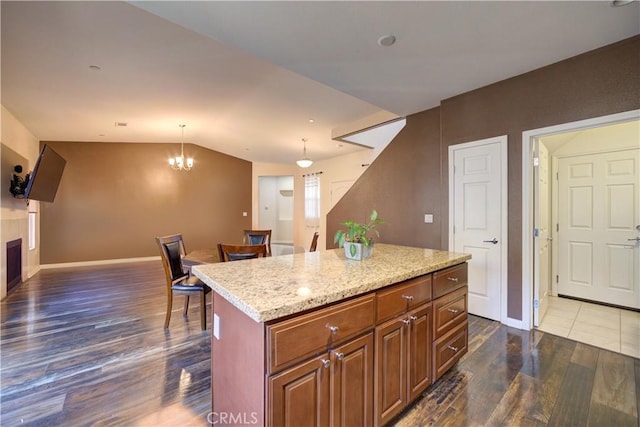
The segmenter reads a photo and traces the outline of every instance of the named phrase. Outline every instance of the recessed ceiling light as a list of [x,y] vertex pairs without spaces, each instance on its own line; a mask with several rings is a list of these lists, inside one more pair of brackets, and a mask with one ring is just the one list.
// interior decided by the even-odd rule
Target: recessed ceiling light
[[90,64],[89,69],[94,70],[101,70],[101,67],[100,67],[96,65],[91,65]]
[[386,47],[392,46],[396,41],[396,37],[392,35],[384,35],[379,38],[377,43],[381,46]]
[[609,4],[613,7],[618,7],[627,5],[634,2],[636,0],[612,0]]
[[309,121],[308,119],[309,123],[313,123],[316,121],[313,119],[309,119]]

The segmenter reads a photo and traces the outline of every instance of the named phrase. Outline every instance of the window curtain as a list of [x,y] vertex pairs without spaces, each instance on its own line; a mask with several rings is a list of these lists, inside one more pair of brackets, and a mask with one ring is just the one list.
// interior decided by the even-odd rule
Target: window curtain
[[316,175],[307,175],[305,178],[305,219],[307,227],[319,227],[320,223],[320,177]]

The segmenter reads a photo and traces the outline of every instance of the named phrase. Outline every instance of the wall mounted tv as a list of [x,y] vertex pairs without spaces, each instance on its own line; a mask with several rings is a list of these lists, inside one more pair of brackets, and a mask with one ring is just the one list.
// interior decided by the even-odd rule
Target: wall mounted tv
[[51,148],[45,144],[38,158],[33,171],[29,179],[25,192],[25,198],[35,200],[47,202],[53,202],[59,185],[62,174],[67,161],[63,158]]

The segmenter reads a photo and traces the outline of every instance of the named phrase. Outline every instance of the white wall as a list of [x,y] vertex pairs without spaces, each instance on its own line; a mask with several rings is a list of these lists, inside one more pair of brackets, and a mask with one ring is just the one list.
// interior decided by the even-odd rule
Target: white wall
[[293,197],[293,176],[258,176],[259,188],[258,195],[259,199],[258,212],[258,229],[272,229],[271,239],[272,243],[293,244],[293,238],[294,208]]
[[612,150],[635,148],[640,147],[640,122],[636,120],[628,122],[588,129],[540,138],[547,146],[554,157],[571,156],[577,154],[588,154]]
[[[4,298],[7,292],[6,273],[6,242],[22,238],[22,281],[35,274],[39,269],[39,216],[37,217],[36,250],[28,251],[28,209],[38,212],[38,202],[31,201],[28,208],[26,200],[14,199],[9,192],[9,186],[4,184],[0,190],[1,194],[0,201],[0,298]],[[22,164],[24,173],[32,170],[39,154],[39,142],[4,106],[0,106],[0,129],[2,149],[0,152],[10,153],[13,158],[22,157],[28,164]],[[2,159],[0,153],[0,160],[2,164],[3,183],[10,178],[13,172],[13,159],[6,158]]]

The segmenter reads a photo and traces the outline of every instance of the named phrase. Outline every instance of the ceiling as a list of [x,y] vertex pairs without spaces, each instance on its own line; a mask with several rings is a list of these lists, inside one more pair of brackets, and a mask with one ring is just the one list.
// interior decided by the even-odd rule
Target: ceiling
[[[401,117],[439,105],[442,100],[635,35],[640,34],[639,2],[613,8],[608,1],[529,2],[525,1],[497,2],[298,1],[104,2],[1,2],[1,103],[41,141],[171,142],[180,142],[180,123],[186,124],[184,141],[255,162],[292,163],[302,155],[302,138],[307,138],[307,155],[317,161],[363,149],[359,146],[332,140],[332,132],[368,117]],[[396,43],[389,47],[380,46],[377,39],[388,34],[396,36]]]

